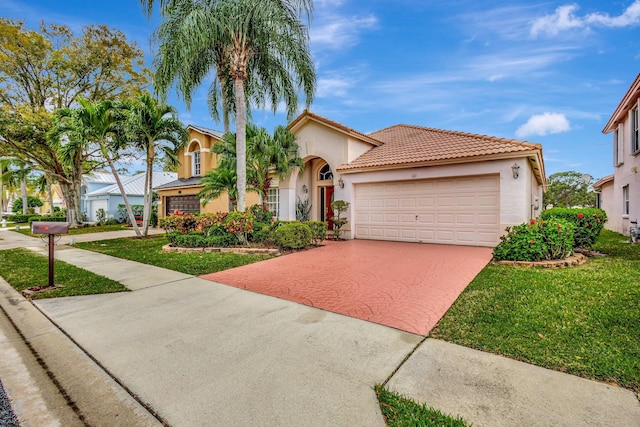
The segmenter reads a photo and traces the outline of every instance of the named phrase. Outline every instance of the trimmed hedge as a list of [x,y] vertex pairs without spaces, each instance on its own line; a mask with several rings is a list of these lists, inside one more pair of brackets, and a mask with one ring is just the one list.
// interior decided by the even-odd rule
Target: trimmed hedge
[[544,220],[549,220],[553,218],[561,219],[573,223],[575,227],[574,238],[574,247],[587,248],[592,246],[602,230],[607,219],[606,213],[602,209],[592,208],[577,208],[573,209],[561,208],[553,208],[542,212],[540,218]]
[[238,244],[238,241],[235,235],[228,233],[221,235],[215,235],[207,237],[200,233],[183,234],[178,232],[168,233],[167,236],[168,241],[175,247],[192,248],[217,247],[229,247]]
[[25,223],[29,222],[30,218],[35,217],[40,217],[40,215],[28,214],[13,214],[15,215],[10,215],[6,218],[10,221],[17,223]]
[[554,260],[567,258],[573,252],[574,234],[575,226],[570,222],[555,217],[548,220],[531,220],[530,222],[506,228],[507,234],[500,238],[501,242],[493,249],[494,260],[529,261]]
[[59,222],[66,222],[66,217],[58,216],[47,216],[31,215],[28,220],[29,224],[30,224],[35,221]]
[[315,245],[319,245],[326,239],[328,226],[326,222],[316,221],[307,221],[303,222],[310,228],[312,235],[312,243]]
[[275,231],[274,238],[276,244],[284,249],[300,249],[310,246],[312,239],[312,233],[310,227],[305,224],[297,222],[293,222],[291,223],[283,224]]

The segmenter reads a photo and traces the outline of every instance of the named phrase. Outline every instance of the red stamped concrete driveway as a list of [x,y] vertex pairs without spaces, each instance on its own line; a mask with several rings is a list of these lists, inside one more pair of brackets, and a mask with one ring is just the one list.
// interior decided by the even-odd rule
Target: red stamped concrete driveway
[[491,248],[359,240],[337,242],[328,241],[324,246],[220,272],[201,276],[205,279],[292,301],[426,336],[463,290],[492,258]]

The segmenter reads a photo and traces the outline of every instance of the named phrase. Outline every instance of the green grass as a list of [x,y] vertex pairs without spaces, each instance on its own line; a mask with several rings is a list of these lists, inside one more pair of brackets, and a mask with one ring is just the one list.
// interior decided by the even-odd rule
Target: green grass
[[640,245],[629,245],[625,236],[604,230],[594,248],[611,256],[604,258],[591,258],[586,265],[562,269],[547,269],[492,265],[487,266],[465,290],[430,335],[434,337],[469,347],[498,354],[537,365],[585,377],[618,384],[636,391],[640,389]]
[[[107,278],[76,267],[56,259],[54,266],[54,283],[65,287],[56,290],[40,292],[33,295],[32,299],[109,293],[127,291],[125,287],[119,283]],[[16,290],[21,291],[31,287],[48,285],[48,257],[22,248],[0,251],[0,265],[2,265],[2,275]]]
[[[131,229],[123,224],[115,224],[117,225],[112,225],[92,226],[76,228],[70,228],[68,235],[72,235],[87,234],[103,232],[114,231],[126,230]],[[25,235],[29,236],[33,236],[31,233],[31,226],[28,224],[22,224],[18,232]]]
[[444,414],[439,411],[424,404],[420,404],[388,390],[380,385],[376,385],[375,390],[383,416],[384,416],[388,427],[465,427],[469,425],[461,417],[452,417]]
[[163,253],[161,247],[169,243],[163,235],[145,238],[125,238],[90,242],[76,243],[76,247],[139,262],[173,270],[193,275],[199,275],[211,273],[257,262],[272,257],[267,255],[256,255],[225,253]]

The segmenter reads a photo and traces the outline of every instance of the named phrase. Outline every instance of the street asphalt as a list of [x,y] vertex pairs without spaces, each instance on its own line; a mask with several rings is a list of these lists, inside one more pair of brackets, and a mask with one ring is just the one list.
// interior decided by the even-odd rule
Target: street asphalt
[[[124,283],[132,292],[41,300],[31,304],[0,280],[0,305],[33,348],[86,419],[92,419],[91,425],[157,425],[160,420],[171,426],[263,426],[267,425],[344,426],[385,426],[372,387],[389,379],[388,387],[453,415],[461,415],[476,426],[592,426],[597,425],[640,426],[640,404],[635,393],[612,385],[591,381],[447,343],[291,302],[152,267],[66,247],[58,249],[56,257]],[[8,232],[0,233],[0,249],[23,246],[42,252],[44,246],[34,239]],[[0,338],[0,359],[15,340]],[[23,397],[6,388],[16,408]],[[61,362],[70,353],[75,359]]]

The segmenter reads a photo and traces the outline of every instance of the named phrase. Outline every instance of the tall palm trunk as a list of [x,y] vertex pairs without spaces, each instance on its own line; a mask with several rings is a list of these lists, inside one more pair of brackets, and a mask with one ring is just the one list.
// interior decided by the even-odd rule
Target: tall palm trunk
[[237,208],[240,213],[246,211],[246,186],[247,182],[246,165],[246,121],[245,104],[244,81],[237,77],[234,81],[234,86],[236,109],[236,157],[237,179],[237,187],[238,193]]
[[106,159],[109,166],[115,179],[122,196],[128,216],[131,222],[133,228],[136,234],[136,236],[141,237],[141,233],[134,216],[132,209],[125,191],[116,168],[110,156],[106,147],[102,142],[101,147],[104,158]]
[[21,190],[22,202],[22,206],[23,214],[27,215],[28,211],[28,200],[27,185],[26,178],[22,178],[20,181]]
[[152,194],[153,182],[152,184],[153,174],[152,170],[155,154],[153,141],[149,141],[148,146],[147,160],[145,176],[145,183],[143,201],[144,208],[143,213],[142,235],[146,236],[148,235],[148,231],[152,209]]

